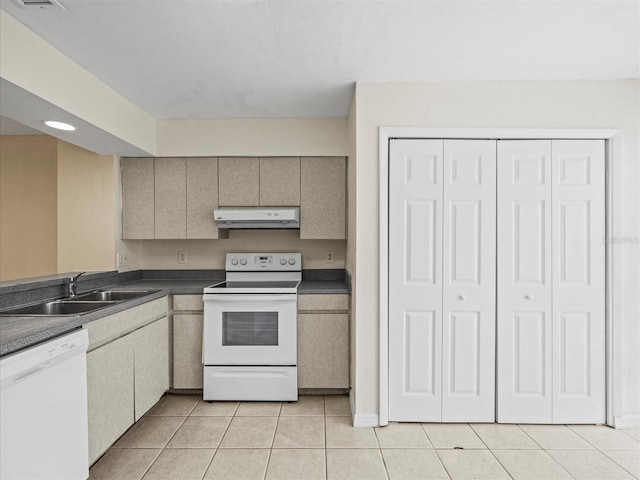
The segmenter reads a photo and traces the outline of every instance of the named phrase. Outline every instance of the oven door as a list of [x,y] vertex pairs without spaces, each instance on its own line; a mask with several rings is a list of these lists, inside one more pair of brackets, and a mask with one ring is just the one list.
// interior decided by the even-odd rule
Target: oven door
[[297,298],[295,294],[204,294],[203,360],[205,365],[296,365],[297,357]]

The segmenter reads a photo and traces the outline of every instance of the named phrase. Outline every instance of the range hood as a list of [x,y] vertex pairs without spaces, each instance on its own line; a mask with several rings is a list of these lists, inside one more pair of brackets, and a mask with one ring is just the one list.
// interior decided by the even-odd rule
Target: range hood
[[224,208],[214,209],[214,218],[218,228],[227,229],[299,229],[299,207],[253,207],[239,208]]

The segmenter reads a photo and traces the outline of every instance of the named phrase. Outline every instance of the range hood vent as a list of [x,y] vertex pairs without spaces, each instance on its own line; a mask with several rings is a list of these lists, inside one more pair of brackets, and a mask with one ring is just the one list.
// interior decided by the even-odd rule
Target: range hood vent
[[284,207],[280,208],[274,207],[247,207],[245,208],[220,208],[214,210],[214,219],[218,227],[224,229],[300,229],[299,216],[299,207]]
[[42,8],[51,7],[56,7],[60,8],[64,10],[66,8],[57,0],[12,0],[17,4],[23,8],[32,7],[38,7]]

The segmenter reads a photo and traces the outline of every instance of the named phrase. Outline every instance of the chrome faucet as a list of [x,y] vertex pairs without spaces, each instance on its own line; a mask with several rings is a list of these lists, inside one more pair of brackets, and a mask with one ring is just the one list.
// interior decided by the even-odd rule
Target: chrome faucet
[[71,277],[70,276],[68,287],[68,294],[69,298],[73,298],[76,296],[77,290],[77,284],[78,278],[86,272],[81,272],[76,275]]

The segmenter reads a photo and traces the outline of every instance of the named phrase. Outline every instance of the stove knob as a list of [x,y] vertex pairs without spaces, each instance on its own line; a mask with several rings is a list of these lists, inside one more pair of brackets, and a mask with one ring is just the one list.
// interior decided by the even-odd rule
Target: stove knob
[[294,265],[295,264],[295,260],[294,258],[290,258],[288,261],[288,262],[290,265]]
[[234,259],[231,260],[231,264],[233,265],[237,265],[238,264],[238,260],[234,258]]
[[247,264],[247,260],[243,258],[243,259],[240,260],[240,264],[242,265],[246,265]]
[[282,258],[280,260],[280,264],[282,265],[286,265],[287,261],[286,259]]

